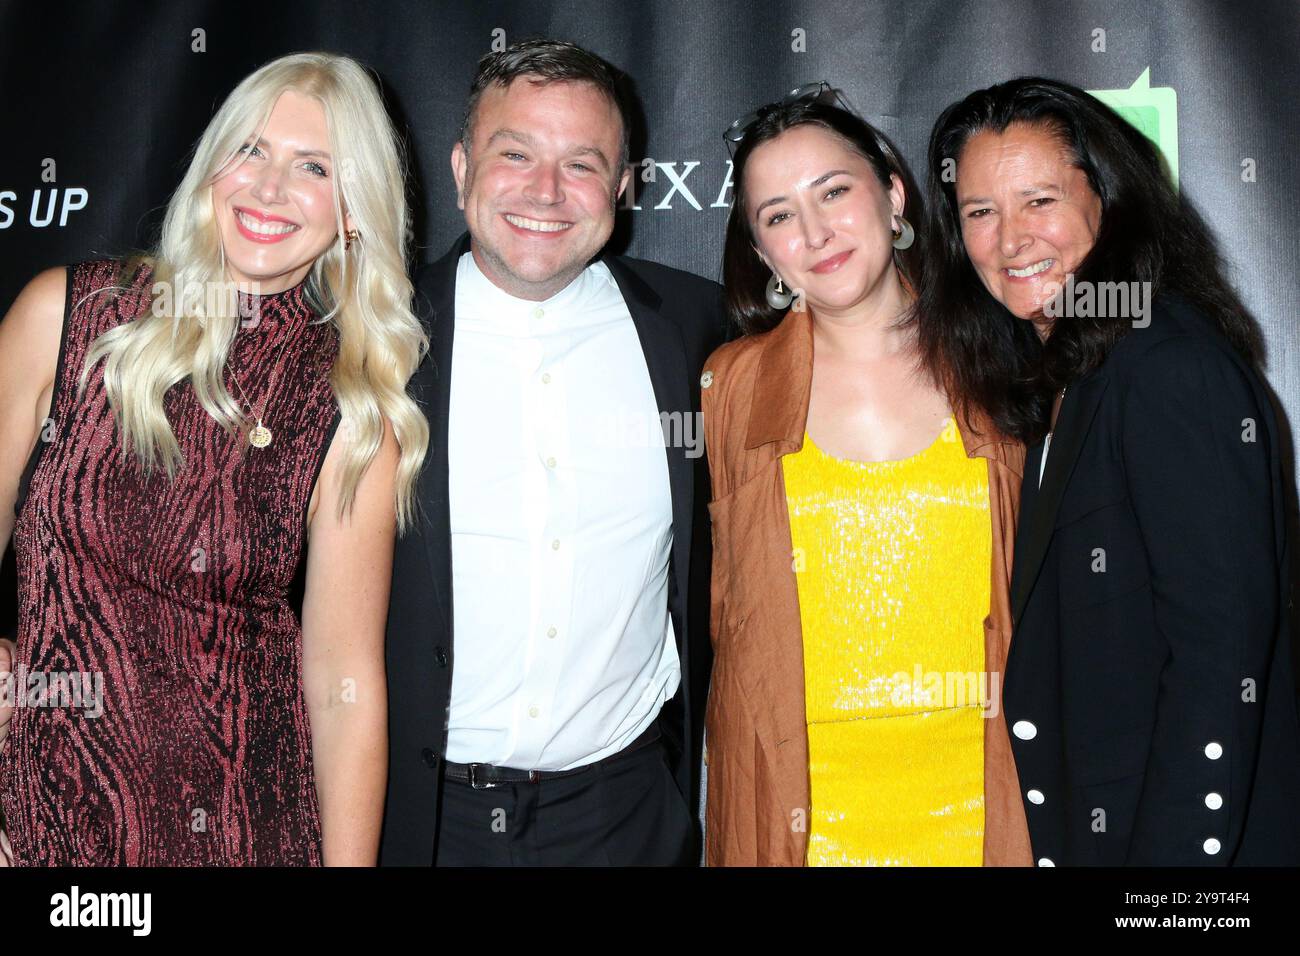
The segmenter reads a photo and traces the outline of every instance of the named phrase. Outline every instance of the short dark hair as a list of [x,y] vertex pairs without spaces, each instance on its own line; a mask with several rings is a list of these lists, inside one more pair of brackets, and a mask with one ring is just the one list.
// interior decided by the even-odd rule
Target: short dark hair
[[1175,190],[1156,150],[1146,136],[1095,97],[1067,83],[1040,77],[1021,77],[974,92],[941,113],[930,136],[928,160],[926,275],[917,309],[921,350],[950,370],[950,397],[982,406],[1005,433],[1030,442],[1045,433],[1053,396],[1100,365],[1111,349],[1131,328],[1130,320],[1119,317],[1080,317],[1057,323],[1044,346],[1030,324],[1015,317],[989,293],[974,270],[964,246],[954,178],[946,174],[972,136],[983,131],[1002,133],[1014,122],[1040,127],[1059,139],[1101,202],[1101,220],[1093,248],[1075,270],[1077,282],[1150,281],[1153,292],[1177,292],[1211,318],[1244,359],[1256,361],[1261,353],[1257,330],[1225,276],[1212,234],[1194,207]]
[[625,74],[595,54],[569,42],[546,39],[530,39],[515,43],[501,51],[489,53],[480,59],[466,106],[460,136],[463,147],[468,153],[478,102],[484,90],[493,85],[508,86],[517,78],[528,77],[544,82],[584,82],[593,85],[611,101],[618,111],[621,122],[620,152],[618,170],[622,171],[628,163],[631,126],[626,88],[627,80]]
[[907,251],[893,251],[893,263],[912,290],[920,285],[923,239],[919,227],[923,214],[923,199],[910,172],[896,148],[883,133],[850,111],[823,101],[801,101],[770,107],[746,132],[733,158],[733,201],[727,224],[724,244],[723,273],[726,303],[730,319],[746,335],[775,329],[786,313],[772,308],[766,300],[766,286],[771,274],[755,250],[744,193],[745,169],[754,149],[791,129],[808,125],[822,127],[842,140],[848,147],[865,158],[885,191],[891,188],[891,174],[899,177],[905,192],[904,218],[917,226],[914,244]]

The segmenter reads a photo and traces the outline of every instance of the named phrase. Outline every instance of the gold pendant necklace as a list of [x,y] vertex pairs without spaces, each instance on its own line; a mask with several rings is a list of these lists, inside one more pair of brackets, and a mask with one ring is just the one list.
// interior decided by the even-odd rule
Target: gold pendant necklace
[[265,427],[259,418],[257,425],[249,431],[248,436],[250,444],[254,447],[259,449],[268,446],[271,442],[273,437],[271,431]]
[[262,449],[272,444],[273,436],[272,431],[263,424],[262,416],[276,383],[281,368],[280,364],[291,335],[287,334],[281,348],[261,409],[254,409],[252,403],[248,401],[247,397],[233,369],[230,373],[245,403],[256,418],[256,425],[247,431],[247,436],[249,443],[253,448]]

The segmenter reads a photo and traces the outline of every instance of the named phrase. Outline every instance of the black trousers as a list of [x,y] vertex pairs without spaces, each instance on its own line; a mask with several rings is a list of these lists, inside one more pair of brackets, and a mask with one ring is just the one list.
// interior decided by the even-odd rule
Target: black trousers
[[537,782],[511,783],[477,791],[464,782],[444,777],[436,856],[437,866],[659,866],[694,865],[690,852],[695,825],[694,816],[676,785],[667,762],[662,739],[631,752],[615,754],[576,774]]

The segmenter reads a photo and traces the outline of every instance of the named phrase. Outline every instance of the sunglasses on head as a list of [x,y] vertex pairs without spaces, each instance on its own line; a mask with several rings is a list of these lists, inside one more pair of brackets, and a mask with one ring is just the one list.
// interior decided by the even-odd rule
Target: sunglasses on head
[[723,133],[724,141],[731,153],[745,137],[754,125],[773,111],[802,102],[812,103],[819,102],[832,106],[837,106],[850,113],[854,112],[837,89],[833,88],[827,80],[802,85],[792,90],[780,100],[764,105],[732,122]]

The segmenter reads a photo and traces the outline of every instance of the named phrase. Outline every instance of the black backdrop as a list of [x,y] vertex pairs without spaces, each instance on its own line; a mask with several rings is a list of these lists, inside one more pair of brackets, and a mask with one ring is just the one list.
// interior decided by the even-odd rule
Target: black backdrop
[[[539,35],[571,39],[602,55],[632,75],[643,113],[633,158],[654,160],[653,181],[637,181],[637,208],[622,212],[615,242],[632,253],[717,278],[730,189],[721,131],[732,119],[806,81],[826,79],[845,90],[851,103],[893,138],[919,169],[930,124],[944,106],[975,88],[1028,72],[1051,75],[1108,95],[1163,146],[1184,192],[1202,208],[1220,239],[1244,298],[1262,325],[1269,347],[1268,376],[1287,419],[1300,414],[1300,325],[1297,321],[1300,183],[1294,161],[1300,149],[1294,97],[1300,84],[1300,4],[1295,0],[871,0],[712,0],[445,2],[237,2],[208,0],[82,3],[3,0],[0,17],[0,311],[40,268],[102,254],[118,254],[151,242],[193,143],[236,81],[269,58],[297,50],[324,49],[352,54],[377,71],[396,122],[408,131],[419,260],[436,258],[461,231],[447,161],[475,63],[493,45]],[[12,621],[11,580],[0,584],[0,632]]]

